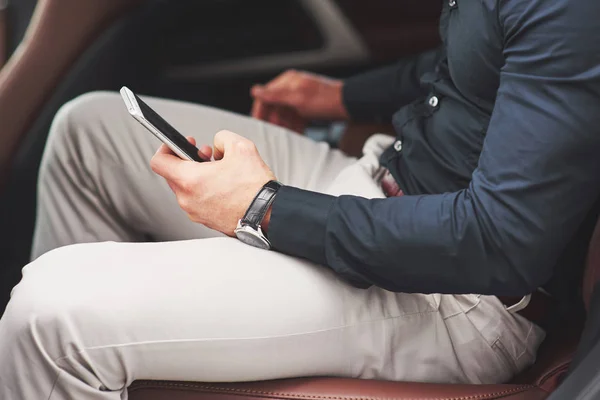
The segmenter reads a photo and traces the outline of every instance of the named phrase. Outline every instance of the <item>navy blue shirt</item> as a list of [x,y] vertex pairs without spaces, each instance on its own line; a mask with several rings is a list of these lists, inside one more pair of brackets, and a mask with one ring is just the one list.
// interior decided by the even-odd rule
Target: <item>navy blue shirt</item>
[[600,193],[600,0],[445,0],[440,22],[441,48],[347,80],[344,86],[344,102],[352,117],[358,120],[392,121],[403,146],[399,152],[390,147],[380,161],[390,169],[406,196],[371,200],[353,196],[334,197],[290,187],[282,188],[274,203],[268,236],[276,250],[326,265],[357,286],[376,285],[393,291],[432,293],[472,293],[502,295],[524,295],[550,282],[552,276],[566,282],[579,267],[585,249],[591,215]]

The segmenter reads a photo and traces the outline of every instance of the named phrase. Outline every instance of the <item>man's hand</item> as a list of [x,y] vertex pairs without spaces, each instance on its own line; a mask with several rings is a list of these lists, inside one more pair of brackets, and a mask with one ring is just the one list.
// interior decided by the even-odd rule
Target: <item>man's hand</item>
[[290,129],[302,133],[306,127],[307,121],[312,119],[331,120],[345,120],[349,118],[342,99],[342,90],[343,82],[314,74],[292,70],[288,70],[265,85],[255,85],[251,90],[251,94],[254,99],[252,111],[252,116]]
[[[263,185],[276,177],[261,158],[253,142],[230,131],[220,131],[214,137],[214,151],[208,146],[202,146],[200,152],[209,158],[213,156],[216,161],[201,163],[183,160],[173,154],[167,146],[162,145],[151,160],[152,170],[166,179],[168,184],[175,194],[180,207],[186,212],[191,220],[233,237],[238,220],[242,218],[254,197]],[[187,138],[194,145],[194,138]]]

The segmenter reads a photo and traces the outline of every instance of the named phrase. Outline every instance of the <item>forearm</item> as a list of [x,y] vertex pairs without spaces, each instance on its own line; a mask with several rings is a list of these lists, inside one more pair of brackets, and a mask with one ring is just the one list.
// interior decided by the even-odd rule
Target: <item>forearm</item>
[[270,229],[270,238],[275,248],[281,252],[308,259],[331,268],[342,277],[355,286],[364,288],[373,285],[397,292],[444,293],[475,293],[503,295],[521,295],[530,291],[530,287],[537,284],[536,277],[524,278],[520,269],[505,258],[504,250],[495,238],[485,234],[485,229],[477,218],[472,201],[466,199],[466,192],[431,196],[408,196],[387,199],[369,200],[353,196],[327,196],[292,188],[284,188],[274,206]]

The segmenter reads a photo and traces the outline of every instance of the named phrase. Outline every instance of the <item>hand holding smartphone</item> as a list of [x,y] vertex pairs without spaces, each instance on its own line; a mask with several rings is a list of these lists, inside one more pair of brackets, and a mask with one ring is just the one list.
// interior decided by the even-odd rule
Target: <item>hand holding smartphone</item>
[[199,153],[199,149],[193,145],[180,133],[137,96],[128,88],[124,86],[120,91],[122,98],[125,103],[130,114],[136,120],[181,158],[185,160],[200,162],[211,161],[200,157]]

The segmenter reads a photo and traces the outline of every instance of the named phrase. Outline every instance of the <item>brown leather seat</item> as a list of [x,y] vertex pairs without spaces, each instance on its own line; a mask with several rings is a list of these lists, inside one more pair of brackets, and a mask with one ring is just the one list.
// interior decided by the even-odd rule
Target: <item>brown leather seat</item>
[[[536,364],[516,377],[511,384],[482,385],[428,384],[320,377],[316,378],[304,378],[246,383],[209,383],[154,381],[136,381],[129,388],[130,400],[234,400],[243,398],[264,399],[351,400],[381,400],[386,399],[427,400],[528,399],[526,400],[544,399],[557,387],[567,371],[579,339],[583,321],[573,321],[569,330],[551,331],[539,350]],[[590,243],[583,283],[584,300],[587,306],[594,286],[600,278],[600,220]]]

